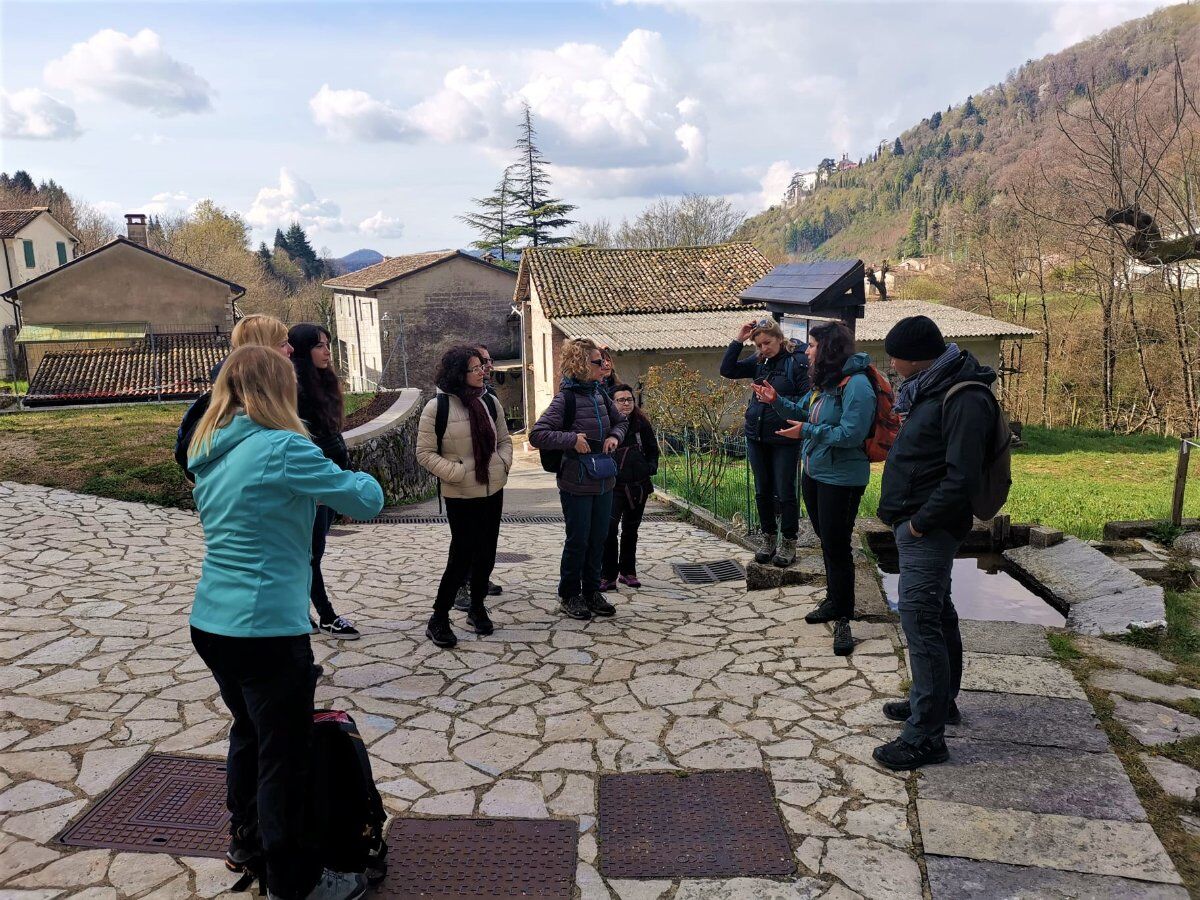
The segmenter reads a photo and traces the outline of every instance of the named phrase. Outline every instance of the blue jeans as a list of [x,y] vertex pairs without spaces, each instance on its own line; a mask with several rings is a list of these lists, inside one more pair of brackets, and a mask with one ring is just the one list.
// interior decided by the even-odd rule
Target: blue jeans
[[756,504],[762,532],[773,535],[780,531],[785,539],[796,539],[798,532],[799,514],[796,481],[801,441],[793,441],[786,444],[776,444],[748,439],[746,443],[748,460],[753,474]]
[[603,557],[608,531],[613,496],[612,491],[599,494],[577,495],[559,491],[565,522],[565,538],[560,569],[559,597],[566,598],[598,591],[601,582]]
[[959,619],[951,598],[952,564],[962,541],[944,530],[936,530],[918,538],[912,535],[907,520],[893,527],[899,559],[899,615],[908,642],[911,677],[910,699],[911,713],[900,735],[906,742],[919,746],[928,741],[942,739],[950,705],[960,691],[963,663]]

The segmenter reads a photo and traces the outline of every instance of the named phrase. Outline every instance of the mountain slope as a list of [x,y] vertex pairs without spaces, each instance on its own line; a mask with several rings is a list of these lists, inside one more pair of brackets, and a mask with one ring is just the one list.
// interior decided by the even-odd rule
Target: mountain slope
[[830,173],[794,205],[778,205],[746,221],[737,236],[751,241],[772,259],[850,256],[874,261],[942,252],[954,248],[953,224],[956,212],[981,206],[1015,174],[1022,156],[1058,141],[1055,112],[1084,97],[1091,84],[1099,97],[1134,78],[1170,77],[1176,47],[1189,78],[1200,76],[1200,5],[1188,4],[1162,9],[1142,19],[1133,20],[1041,60],[1028,62],[1008,75],[1004,82],[930,117],[899,135],[902,153],[896,155],[891,137],[859,167]]

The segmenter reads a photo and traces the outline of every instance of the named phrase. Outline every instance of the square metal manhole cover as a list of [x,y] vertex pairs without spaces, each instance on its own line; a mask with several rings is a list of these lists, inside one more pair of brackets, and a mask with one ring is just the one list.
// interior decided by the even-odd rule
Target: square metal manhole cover
[[661,773],[601,775],[599,794],[600,871],[608,878],[724,877],[788,875],[795,870],[792,849],[773,799],[772,786],[765,772],[753,770],[693,773],[685,777]]
[[497,819],[397,819],[393,821],[388,834],[388,872],[372,896],[394,900],[413,898],[463,898],[569,900],[573,897],[577,855],[578,826],[574,821]]
[[741,580],[745,578],[745,571],[741,565],[734,560],[720,560],[711,562],[685,563],[673,563],[672,567],[679,578],[686,584],[711,584],[720,582]]
[[58,842],[70,846],[167,853],[178,855],[223,858],[228,846],[228,828],[230,817],[226,807],[225,762],[151,753],[113,789],[58,836]]
[[530,561],[532,557],[531,555],[517,552],[508,552],[502,551],[496,553],[496,563],[518,563]]

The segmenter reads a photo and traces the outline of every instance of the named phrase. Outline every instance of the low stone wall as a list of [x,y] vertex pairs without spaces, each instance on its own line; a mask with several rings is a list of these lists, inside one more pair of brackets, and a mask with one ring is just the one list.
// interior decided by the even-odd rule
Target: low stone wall
[[436,488],[435,479],[417,463],[415,452],[420,413],[427,398],[416,388],[399,391],[395,402],[387,411],[370,422],[344,433],[353,468],[373,475],[382,485],[387,505],[397,505],[415,502],[430,496]]

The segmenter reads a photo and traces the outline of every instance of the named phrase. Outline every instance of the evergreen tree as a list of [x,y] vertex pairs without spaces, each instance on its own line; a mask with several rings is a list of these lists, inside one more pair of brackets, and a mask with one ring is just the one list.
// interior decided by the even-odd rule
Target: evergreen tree
[[271,271],[271,266],[273,257],[271,251],[264,242],[260,242],[260,246],[257,253],[265,268]]
[[517,222],[513,236],[525,237],[530,247],[552,246],[569,242],[570,236],[551,233],[575,223],[565,216],[577,207],[550,196],[550,178],[546,171],[546,162],[536,144],[536,131],[533,125],[530,106],[526,102],[520,127],[520,136],[515,146],[519,153],[519,159],[513,167],[513,180],[519,200]]
[[301,268],[306,279],[311,281],[321,278],[325,273],[325,265],[319,258],[309,242],[304,230],[298,222],[294,222],[284,236],[285,244],[291,257]]
[[936,130],[939,128],[942,120],[942,115],[940,111],[934,113],[930,118],[929,122],[931,129]]
[[36,193],[36,187],[32,179],[25,170],[17,170],[13,175],[10,182],[10,188],[19,193],[31,194]]
[[908,231],[899,244],[897,252],[901,259],[921,256],[925,227],[924,216],[919,208],[915,208],[911,216]]
[[892,152],[894,156],[903,156],[905,151],[902,143],[900,137],[897,137],[894,143]]
[[290,255],[290,249],[283,231],[277,228],[274,239],[273,247]]
[[490,196],[473,200],[478,211],[455,217],[475,230],[481,237],[470,245],[476,249],[499,253],[501,264],[506,264],[510,255],[515,253],[513,243],[517,237],[518,214],[521,208],[521,198],[515,193],[512,175],[513,165],[504,170],[501,180]]
[[963,119],[977,115],[977,110],[973,102],[973,98],[970,94],[966,101],[963,112]]

